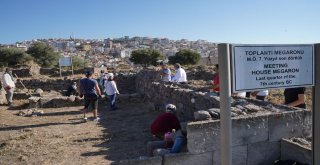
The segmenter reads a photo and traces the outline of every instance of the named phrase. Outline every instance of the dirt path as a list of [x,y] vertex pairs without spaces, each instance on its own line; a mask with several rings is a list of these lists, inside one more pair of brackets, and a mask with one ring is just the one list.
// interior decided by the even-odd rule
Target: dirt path
[[127,103],[121,102],[119,111],[109,111],[106,104],[100,102],[99,109],[102,121],[98,123],[93,121],[83,122],[82,115],[79,110],[83,107],[73,107],[61,108],[43,109],[45,113],[43,116],[33,117],[26,117],[16,116],[18,110],[6,110],[6,107],[0,106],[0,165],[27,164],[39,164],[43,165],[56,164],[66,165],[75,164],[109,164],[116,161],[130,158],[134,158],[145,154],[145,145],[147,141],[153,139],[149,132],[149,125],[157,114],[143,103]]

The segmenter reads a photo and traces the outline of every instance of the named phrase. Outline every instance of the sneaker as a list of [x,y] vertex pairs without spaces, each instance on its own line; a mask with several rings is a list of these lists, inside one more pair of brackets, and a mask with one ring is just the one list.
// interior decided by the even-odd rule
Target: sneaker
[[86,121],[89,119],[86,117],[84,117],[83,120]]
[[100,120],[100,118],[98,117],[94,119],[95,122],[99,122]]

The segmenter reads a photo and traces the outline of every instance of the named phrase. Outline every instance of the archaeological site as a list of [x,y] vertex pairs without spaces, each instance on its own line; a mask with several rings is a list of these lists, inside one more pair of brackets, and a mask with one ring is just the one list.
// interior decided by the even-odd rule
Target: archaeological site
[[[13,107],[6,107],[5,91],[1,88],[0,103],[0,164],[6,165],[21,164],[39,164],[43,165],[56,164],[105,164],[138,165],[220,165],[220,133],[225,130],[220,129],[220,97],[208,95],[211,81],[215,75],[213,67],[207,66],[196,66],[187,68],[188,83],[183,84],[160,81],[158,67],[117,69],[108,69],[115,74],[115,78],[120,94],[117,100],[118,110],[111,111],[106,98],[100,98],[98,111],[101,121],[97,122],[90,120],[86,122],[82,121],[83,100],[77,96],[65,96],[66,89],[69,85],[83,77],[84,70],[75,71],[74,75],[66,71],[61,78],[58,70],[41,68],[14,68],[13,73],[17,79]],[[271,165],[277,160],[295,160],[301,163],[311,164],[311,139],[312,115],[310,110],[283,106],[276,101],[283,96],[277,92],[272,92],[266,102],[250,98],[233,96],[231,100],[232,112],[232,160],[234,165]],[[155,140],[150,131],[150,125],[157,115],[163,113],[167,103],[176,105],[177,109],[176,113],[187,139],[180,153],[171,153],[148,156],[146,152],[148,142]],[[94,71],[95,78],[99,77],[100,68],[85,68]],[[93,115],[89,113],[89,118]]]

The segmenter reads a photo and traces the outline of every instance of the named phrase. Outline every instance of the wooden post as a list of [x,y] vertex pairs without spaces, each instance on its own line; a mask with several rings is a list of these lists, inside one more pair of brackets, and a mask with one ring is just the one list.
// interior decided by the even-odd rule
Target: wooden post
[[221,164],[224,165],[232,165],[232,133],[231,112],[231,95],[230,62],[230,55],[229,44],[219,44],[218,47],[219,66],[220,86],[220,107],[221,111],[220,126],[220,130],[221,150]]

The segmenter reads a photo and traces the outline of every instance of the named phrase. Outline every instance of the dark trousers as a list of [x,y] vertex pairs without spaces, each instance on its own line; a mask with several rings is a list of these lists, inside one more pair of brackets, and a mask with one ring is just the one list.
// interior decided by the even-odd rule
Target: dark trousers
[[114,95],[109,95],[110,99],[110,105],[112,110],[116,108],[116,94],[112,94]]

